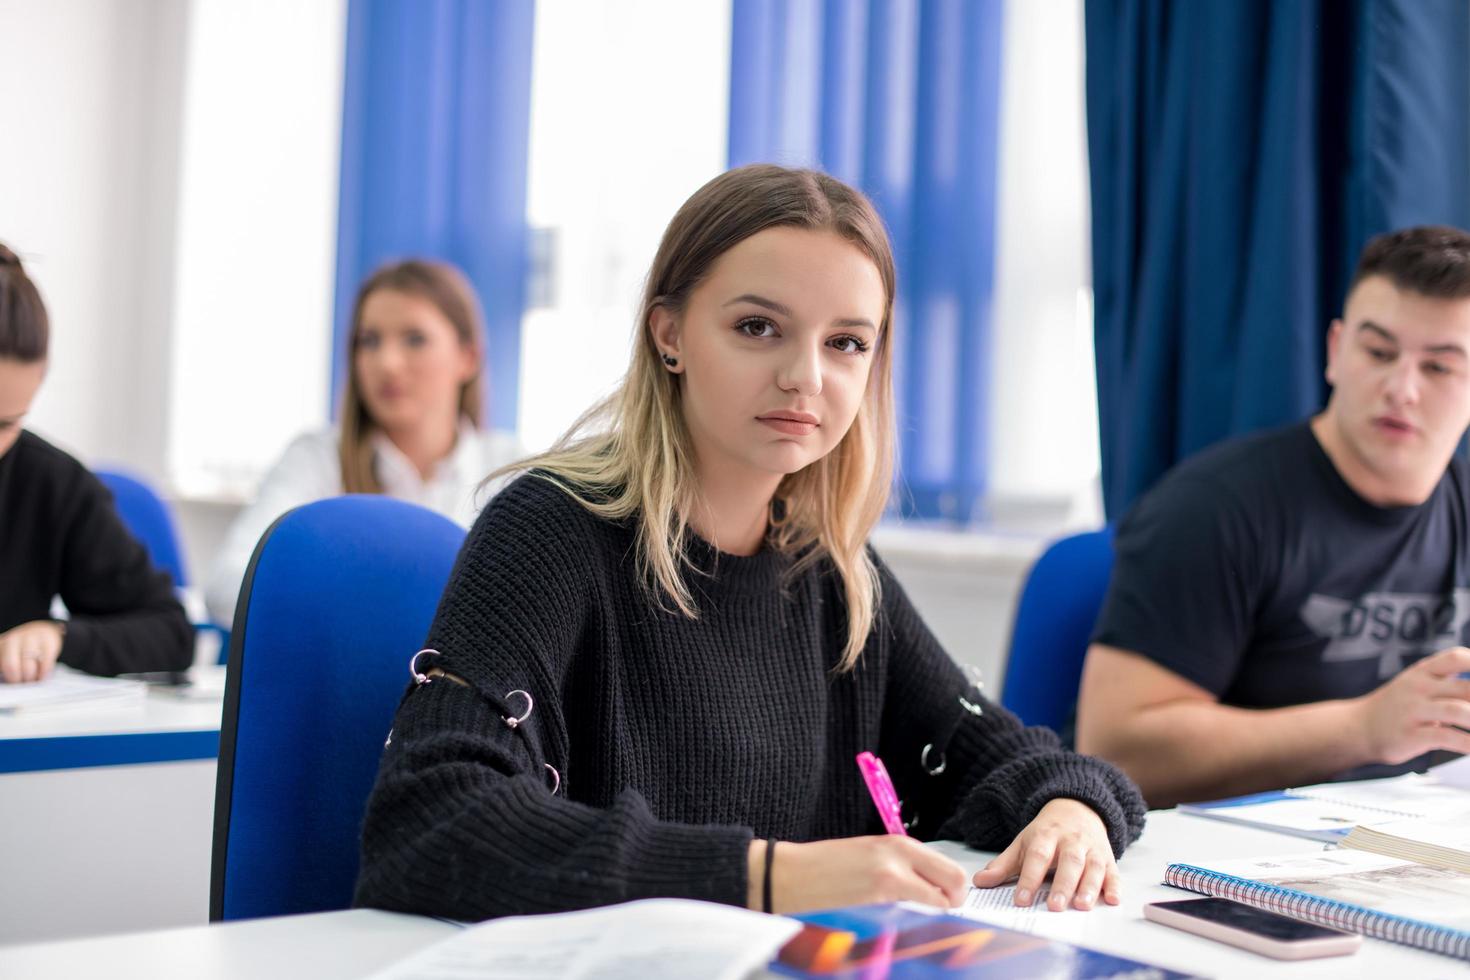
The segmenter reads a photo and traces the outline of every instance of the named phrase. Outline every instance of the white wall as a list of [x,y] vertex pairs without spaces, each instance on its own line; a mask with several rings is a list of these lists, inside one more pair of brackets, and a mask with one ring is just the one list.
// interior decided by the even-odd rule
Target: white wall
[[192,0],[184,91],[168,437],[170,477],[180,494],[191,497],[250,493],[258,476],[297,432],[327,421],[343,79],[345,0],[250,0]]
[[43,292],[52,320],[53,336],[50,373],[27,424],[85,457],[126,461],[155,477],[163,476],[164,380],[169,325],[167,280],[172,259],[171,221],[178,124],[178,89],[187,7],[185,0],[140,0],[126,5],[75,0],[0,0],[0,92],[6,93],[6,147],[0,155],[0,237],[19,252]]
[[121,463],[140,470],[162,489],[194,495],[244,491],[296,430],[325,421],[334,257],[345,0],[259,0],[245,6],[228,0],[47,0],[0,0],[0,92],[7,93],[7,143],[0,157],[0,237],[19,252],[42,291],[54,324],[50,371],[27,424],[90,462]]
[[726,166],[731,9],[728,0],[538,0],[535,30],[527,221],[553,233],[553,305],[530,311],[523,321],[520,397],[521,437],[529,448],[544,448],[601,394],[609,392],[626,369],[641,285],[665,225],[685,199]]
[[1095,487],[1100,464],[1093,362],[1089,234],[1090,230],[1083,78],[1082,0],[1011,0],[1005,6],[998,167],[994,328],[994,372],[991,391],[992,445],[992,493],[996,510],[1053,502],[1051,522],[1100,524],[1100,503]]

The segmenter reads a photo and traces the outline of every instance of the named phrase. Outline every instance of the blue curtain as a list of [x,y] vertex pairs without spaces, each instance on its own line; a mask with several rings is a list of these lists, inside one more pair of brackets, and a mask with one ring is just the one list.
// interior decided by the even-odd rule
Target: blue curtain
[[350,0],[348,15],[333,353],[332,410],[335,415],[346,370],[345,345],[352,303],[359,281],[385,260],[413,255],[443,258],[463,268],[477,289],[486,314],[489,423],[498,428],[515,428],[527,237],[525,221],[534,0]]
[[733,0],[729,159],[731,167],[759,161],[818,167],[865,190],[880,210],[893,237],[899,274],[895,363],[900,435],[898,507],[905,515],[967,521],[979,516],[987,486],[997,119],[1002,0]]
[[1461,0],[1088,0],[1086,10],[1086,84],[1092,195],[1096,349],[1104,493],[1109,518],[1116,518],[1175,461],[1221,438],[1302,418],[1323,406],[1324,333],[1339,309],[1357,254],[1371,235],[1423,222],[1470,225],[1470,6]]

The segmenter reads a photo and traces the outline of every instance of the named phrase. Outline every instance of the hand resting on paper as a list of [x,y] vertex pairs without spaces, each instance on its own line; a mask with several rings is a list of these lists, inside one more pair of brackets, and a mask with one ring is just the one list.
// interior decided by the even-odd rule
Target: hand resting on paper
[[1118,872],[1105,825],[1096,812],[1079,801],[1061,798],[1049,801],[1005,850],[974,875],[973,884],[980,888],[996,887],[1016,878],[1015,904],[1029,906],[1049,871],[1054,872],[1047,906],[1053,911],[1064,911],[1069,903],[1078,910],[1091,909],[1099,895],[1112,906],[1120,902]]
[[25,683],[44,680],[52,673],[62,648],[64,628],[59,622],[39,620],[22,624],[0,634],[0,679],[7,683]]

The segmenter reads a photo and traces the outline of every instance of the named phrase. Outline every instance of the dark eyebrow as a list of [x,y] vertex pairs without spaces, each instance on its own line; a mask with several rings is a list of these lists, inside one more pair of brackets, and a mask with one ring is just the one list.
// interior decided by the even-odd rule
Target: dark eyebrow
[[790,317],[793,313],[789,308],[775,301],[753,294],[743,294],[725,303],[726,307],[744,302],[760,306],[784,316]]
[[[1431,345],[1424,348],[1425,353],[1440,355],[1446,354],[1464,357],[1470,357],[1463,346],[1454,342],[1443,344]],[[1359,326],[1359,331],[1369,331],[1378,335],[1383,339],[1397,346],[1399,342],[1395,335],[1386,329],[1370,321],[1365,321]]]
[[1393,344],[1398,345],[1399,342],[1396,336],[1387,329],[1376,324],[1371,321],[1365,320],[1359,326],[1359,332],[1367,331],[1378,335],[1382,339]]
[[[792,310],[780,303],[754,294],[743,294],[725,303],[726,307],[743,303],[748,303],[762,307],[783,316],[789,317],[793,316]],[[844,318],[833,321],[832,325],[845,328],[866,328],[875,332],[877,328],[871,321],[865,318]]]

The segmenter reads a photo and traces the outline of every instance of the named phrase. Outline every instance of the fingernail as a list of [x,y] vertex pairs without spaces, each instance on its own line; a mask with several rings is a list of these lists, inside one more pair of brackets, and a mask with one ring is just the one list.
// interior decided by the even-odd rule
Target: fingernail
[[1032,896],[1028,889],[1018,888],[1015,893],[1016,901],[1020,904],[1029,904]]
[[1082,893],[1079,897],[1080,901],[1084,908],[1090,907],[1094,900],[1094,896],[1090,893]]

